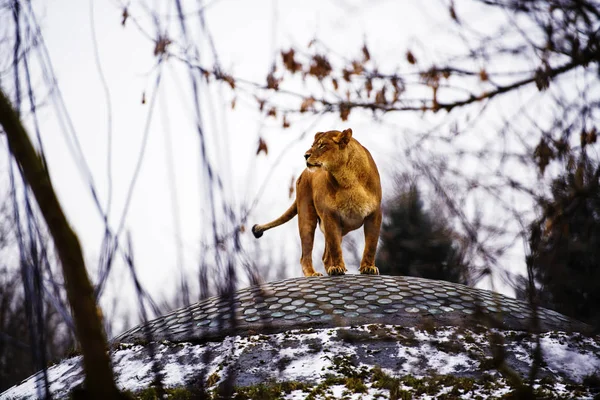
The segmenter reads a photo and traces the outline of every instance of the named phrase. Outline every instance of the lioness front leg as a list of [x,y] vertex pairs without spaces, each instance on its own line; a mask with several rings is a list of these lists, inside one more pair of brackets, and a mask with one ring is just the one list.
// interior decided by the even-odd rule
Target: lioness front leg
[[328,275],[344,275],[347,270],[343,259],[341,246],[342,236],[341,227],[338,225],[333,217],[327,217],[322,220],[325,239],[325,250],[323,258],[325,269]]
[[377,245],[379,237],[382,214],[380,209],[365,219],[364,226],[365,242],[365,246],[359,270],[361,274],[371,274],[378,275],[379,271],[375,264],[375,257]]

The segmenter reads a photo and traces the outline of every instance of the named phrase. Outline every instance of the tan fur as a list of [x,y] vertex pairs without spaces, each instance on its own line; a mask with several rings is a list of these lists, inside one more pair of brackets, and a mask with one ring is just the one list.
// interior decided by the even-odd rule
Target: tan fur
[[265,231],[291,220],[297,213],[302,247],[301,267],[305,276],[318,276],[323,275],[314,270],[312,263],[312,253],[315,229],[318,223],[325,236],[325,250],[323,256],[323,262],[328,275],[340,275],[345,273],[346,269],[342,256],[341,242],[344,235],[364,225],[365,246],[360,266],[360,274],[379,274],[378,270],[374,263],[381,222],[381,187],[379,174],[375,163],[367,149],[352,137],[352,130],[317,132],[312,146],[305,154],[307,167],[297,181],[296,188],[297,196],[293,205],[280,217],[274,221],[263,225],[253,225],[252,232],[258,239]]

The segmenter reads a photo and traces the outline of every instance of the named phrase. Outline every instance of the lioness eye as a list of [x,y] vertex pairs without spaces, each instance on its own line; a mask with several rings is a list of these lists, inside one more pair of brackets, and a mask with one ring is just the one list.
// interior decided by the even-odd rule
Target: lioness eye
[[318,148],[322,148],[326,146],[325,145],[324,143],[320,143],[318,146]]

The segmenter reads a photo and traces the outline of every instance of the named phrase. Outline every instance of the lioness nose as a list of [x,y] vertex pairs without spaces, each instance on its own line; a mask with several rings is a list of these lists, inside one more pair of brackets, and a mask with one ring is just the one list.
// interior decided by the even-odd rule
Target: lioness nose
[[307,152],[308,153],[305,153],[304,157],[307,161],[308,159],[309,158],[311,154]]

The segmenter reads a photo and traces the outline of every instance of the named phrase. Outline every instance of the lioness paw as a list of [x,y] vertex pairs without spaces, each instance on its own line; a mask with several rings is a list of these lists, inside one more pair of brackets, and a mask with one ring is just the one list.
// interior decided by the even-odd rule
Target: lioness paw
[[343,266],[332,266],[328,268],[326,268],[327,274],[331,276],[340,275],[344,275],[346,271],[346,268]]
[[304,276],[308,277],[318,277],[323,276],[323,274],[319,272],[314,272],[312,273],[311,273],[307,275]]
[[377,267],[374,265],[369,265],[371,266],[364,265],[366,266],[361,266],[359,270],[361,274],[368,274],[375,275],[379,275],[379,271]]

